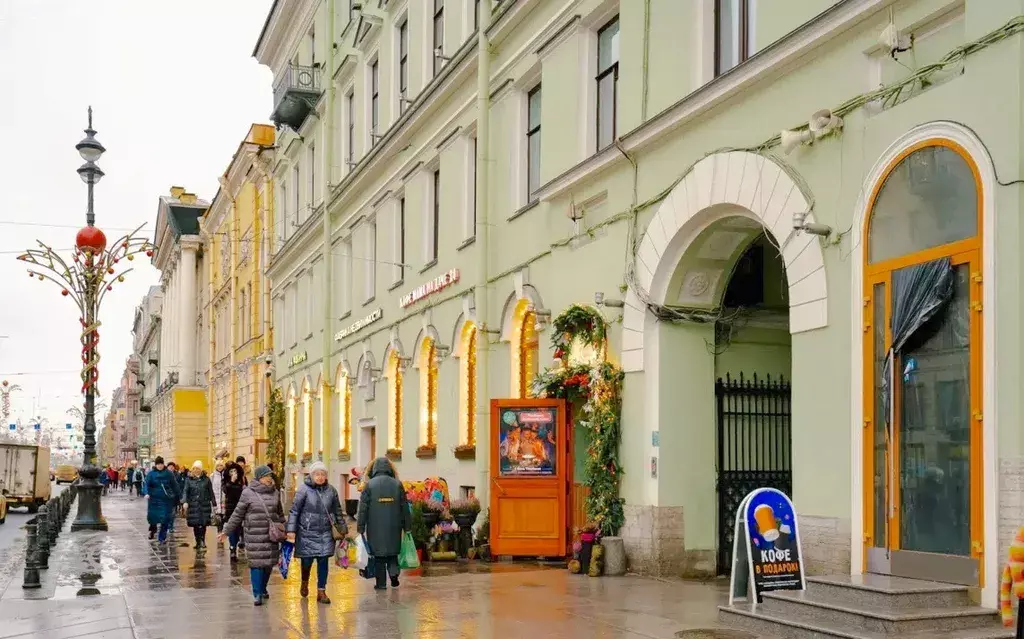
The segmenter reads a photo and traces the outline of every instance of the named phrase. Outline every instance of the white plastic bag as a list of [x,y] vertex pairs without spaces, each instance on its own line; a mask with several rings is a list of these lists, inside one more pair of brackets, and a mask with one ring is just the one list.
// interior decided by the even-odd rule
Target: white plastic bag
[[358,535],[355,540],[356,550],[356,557],[354,565],[355,568],[361,570],[365,569],[369,563],[369,555],[363,535]]

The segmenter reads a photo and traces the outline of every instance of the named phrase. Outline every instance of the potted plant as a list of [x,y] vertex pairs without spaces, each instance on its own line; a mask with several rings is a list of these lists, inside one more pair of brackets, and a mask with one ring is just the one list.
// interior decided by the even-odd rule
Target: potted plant
[[584,574],[588,574],[595,545],[599,544],[600,531],[598,526],[593,523],[588,523],[579,532],[579,538],[580,546],[579,555],[580,571]]
[[474,497],[467,497],[469,498],[458,499],[451,504],[450,511],[455,521],[462,528],[469,528],[473,526],[481,509],[480,503],[478,499]]
[[301,461],[301,465],[304,466],[308,465],[312,460],[312,452],[308,451],[302,454]]
[[442,553],[447,553],[451,551],[452,542],[460,529],[458,524],[452,520],[442,520],[433,528],[433,535],[436,541],[438,551]]
[[442,517],[445,511],[443,504],[439,501],[435,500],[427,500],[423,502],[423,516],[424,522],[428,529],[434,528]]
[[476,541],[475,541],[480,559],[486,561],[490,560],[489,531],[489,518],[485,516],[483,521],[478,528],[476,532]]

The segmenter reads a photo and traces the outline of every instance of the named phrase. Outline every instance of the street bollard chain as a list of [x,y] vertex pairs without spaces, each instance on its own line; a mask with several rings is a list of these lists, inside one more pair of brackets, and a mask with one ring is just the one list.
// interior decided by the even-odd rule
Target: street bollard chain
[[23,589],[36,589],[41,588],[39,569],[37,562],[37,518],[32,518],[27,525],[28,542],[26,548],[26,561],[23,580]]
[[49,536],[48,543],[50,547],[55,546],[61,529],[60,516],[60,507],[56,498],[50,500],[47,510],[48,518]]

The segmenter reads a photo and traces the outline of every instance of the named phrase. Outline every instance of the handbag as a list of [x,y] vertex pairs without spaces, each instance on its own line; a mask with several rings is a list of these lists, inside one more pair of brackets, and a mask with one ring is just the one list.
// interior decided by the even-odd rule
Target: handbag
[[[287,538],[284,523],[274,522],[266,505],[261,496],[253,491],[264,510],[269,520],[268,529],[268,534],[271,541],[277,543],[284,542]],[[250,487],[248,490],[252,490]]]
[[340,541],[346,538],[345,534],[341,532],[334,518],[327,508],[319,492],[315,489],[313,489],[319,500],[321,505],[331,524],[332,538],[336,541]]

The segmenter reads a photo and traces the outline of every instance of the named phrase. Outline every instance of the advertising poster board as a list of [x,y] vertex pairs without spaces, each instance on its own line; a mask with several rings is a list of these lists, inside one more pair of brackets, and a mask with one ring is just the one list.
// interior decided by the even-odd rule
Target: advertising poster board
[[557,473],[558,443],[556,430],[558,421],[557,409],[552,407],[508,407],[502,407],[499,424],[499,474],[503,477],[551,477]]
[[757,603],[762,602],[762,593],[778,590],[805,590],[806,582],[803,568],[797,516],[791,501],[783,492],[773,488],[760,488],[747,495],[738,509],[735,529],[734,556],[730,592],[730,605],[737,599],[745,598],[752,594]]

